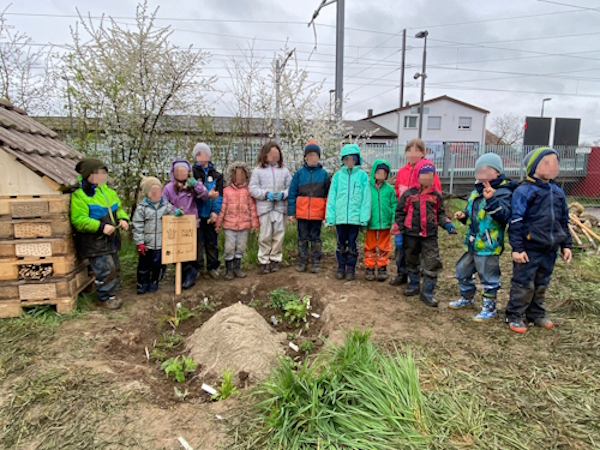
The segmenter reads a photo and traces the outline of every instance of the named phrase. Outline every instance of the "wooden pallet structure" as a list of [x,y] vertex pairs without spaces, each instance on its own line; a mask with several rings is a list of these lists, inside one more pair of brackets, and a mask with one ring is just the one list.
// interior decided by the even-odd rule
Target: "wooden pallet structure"
[[29,117],[24,110],[15,107],[5,99],[0,100],[0,318],[18,317],[26,307],[41,305],[54,305],[59,313],[70,313],[75,306],[78,294],[94,281],[88,272],[88,263],[77,259],[70,220],[70,195],[64,192],[78,180],[75,165],[83,156],[59,139],[57,133]]

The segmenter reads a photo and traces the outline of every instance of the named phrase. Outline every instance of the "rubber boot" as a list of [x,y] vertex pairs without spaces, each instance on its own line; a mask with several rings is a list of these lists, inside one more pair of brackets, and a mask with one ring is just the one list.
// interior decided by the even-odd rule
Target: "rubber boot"
[[309,242],[304,240],[300,241],[299,239],[298,244],[298,250],[299,260],[297,268],[297,272],[302,272],[306,271],[307,266],[308,252]]
[[472,318],[473,321],[478,322],[483,322],[496,319],[498,318],[498,313],[496,309],[496,297],[486,297],[484,294],[482,301],[482,308],[481,312]]
[[188,266],[187,266],[184,272],[183,277],[182,288],[184,289],[188,289],[195,285],[195,279],[197,275],[197,269],[190,265]]
[[367,268],[366,270],[365,279],[368,281],[374,281],[375,279],[375,269],[371,268]]
[[137,294],[141,295],[146,293],[149,289],[149,285],[150,271],[146,271],[138,270],[137,273]]
[[420,296],[420,300],[428,306],[431,307],[438,307],[438,301],[434,297],[434,291],[437,283],[437,279],[425,275],[423,285],[423,291]]
[[390,280],[389,284],[393,286],[398,286],[403,285],[408,283],[408,275],[406,274],[400,274],[402,275],[398,275]]
[[241,259],[236,257],[233,261],[233,274],[234,274],[236,278],[245,278],[246,274],[241,270]]
[[379,267],[377,273],[377,281],[381,282],[385,281],[388,277],[387,268],[385,267]]
[[225,261],[226,269],[225,279],[227,280],[231,280],[234,278],[233,269],[233,260],[228,260],[230,261]]
[[335,275],[336,279],[341,280],[342,280],[345,278],[346,274],[346,266],[338,266],[338,268]]
[[409,273],[410,282],[408,286],[404,291],[404,295],[408,297],[419,295],[420,291],[420,274],[418,273]]
[[319,273],[321,270],[321,266],[320,264],[322,256],[322,242],[317,242],[313,241],[311,244],[311,273]]
[[158,288],[158,281],[152,281],[149,286],[148,291],[148,292],[153,293],[157,292]]

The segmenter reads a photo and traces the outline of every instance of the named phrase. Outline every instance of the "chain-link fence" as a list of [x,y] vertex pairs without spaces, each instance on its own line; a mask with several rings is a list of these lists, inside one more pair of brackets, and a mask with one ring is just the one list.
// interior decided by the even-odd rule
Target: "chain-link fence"
[[[444,192],[459,196],[465,195],[472,190],[475,177],[475,163],[479,156],[490,152],[498,154],[502,159],[507,177],[516,180],[523,180],[526,176],[526,169],[523,160],[528,153],[536,148],[532,146],[464,145],[436,145],[427,147],[427,158],[434,162],[441,180]],[[593,209],[597,208],[600,217],[600,147],[555,147],[560,157],[560,172],[556,181],[566,193],[570,203],[575,201],[585,206]],[[393,175],[406,164],[404,146],[393,146],[371,150],[367,147],[363,152],[364,159],[368,165],[380,158],[388,160],[392,167]]]

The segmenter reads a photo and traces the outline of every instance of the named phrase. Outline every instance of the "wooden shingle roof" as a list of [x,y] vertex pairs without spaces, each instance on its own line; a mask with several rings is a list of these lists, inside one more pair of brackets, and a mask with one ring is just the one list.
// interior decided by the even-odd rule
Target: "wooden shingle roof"
[[0,99],[0,148],[15,157],[33,171],[46,176],[62,186],[72,185],[76,180],[78,175],[74,168],[77,163],[83,156],[78,152],[58,139],[56,133],[28,116],[25,111],[13,106],[7,99]]

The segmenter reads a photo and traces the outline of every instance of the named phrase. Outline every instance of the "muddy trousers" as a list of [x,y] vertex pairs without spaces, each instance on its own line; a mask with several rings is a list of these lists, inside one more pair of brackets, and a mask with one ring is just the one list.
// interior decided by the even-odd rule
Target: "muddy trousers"
[[387,268],[389,261],[389,256],[391,252],[391,230],[387,229],[388,230],[368,230],[366,234],[365,243],[365,257],[364,262],[366,267],[370,269],[377,268]]
[[344,225],[336,225],[337,245],[336,254],[336,258],[338,265],[338,271],[343,272],[347,271],[354,274],[358,258],[358,239],[360,231],[360,226],[358,225],[342,224]]
[[148,291],[152,292],[156,292],[158,288],[158,284],[163,277],[166,270],[166,265],[161,265],[161,249],[152,250],[147,248],[145,255],[139,255],[138,267],[137,268],[137,288],[139,292],[144,292]]
[[120,268],[121,268],[118,254],[117,252],[89,258],[90,266],[95,274],[95,282],[97,290],[97,294],[100,301],[107,301],[110,297],[114,297],[116,294],[118,289],[120,276]]
[[[214,227],[214,223],[208,223],[208,218],[199,218],[199,226],[197,230],[197,263],[196,267],[198,271],[203,272],[205,266],[207,270],[215,270],[219,267],[218,234]],[[205,265],[205,253],[206,254],[206,267]]]
[[513,275],[511,285],[510,299],[506,308],[506,320],[509,321],[517,319],[532,321],[545,317],[546,313],[544,303],[546,290],[549,284],[554,268],[557,256],[557,253],[540,253],[531,251],[527,251],[530,262],[523,264],[513,263]]
[[461,296],[467,299],[473,299],[476,292],[476,283],[475,274],[478,274],[484,291],[483,293],[484,297],[496,298],[497,292],[500,287],[501,272],[499,262],[499,256],[494,255],[486,256],[481,256],[466,251],[458,261],[456,265],[456,275]]
[[311,258],[312,264],[318,266],[320,263],[322,256],[321,225],[322,220],[312,220],[298,219],[298,247],[299,263],[306,265],[308,260],[309,248],[309,242],[311,246]]
[[259,217],[260,226],[258,259],[260,264],[269,264],[271,261],[276,262],[282,262],[282,257],[283,243],[285,235],[285,216],[280,212],[272,211]]
[[246,251],[249,230],[248,229],[236,231],[236,230],[225,229],[225,235],[224,258],[225,261],[231,261],[235,259],[242,259]]
[[437,283],[437,278],[443,267],[439,252],[438,241],[437,236],[425,237],[417,237],[404,234],[403,243],[406,257],[407,269],[410,279],[409,288],[419,287],[422,274],[424,281],[423,286],[423,290],[426,295],[432,295]]

